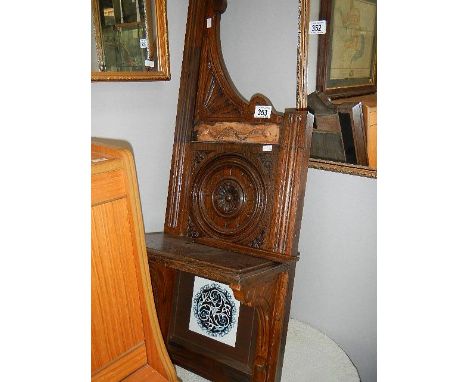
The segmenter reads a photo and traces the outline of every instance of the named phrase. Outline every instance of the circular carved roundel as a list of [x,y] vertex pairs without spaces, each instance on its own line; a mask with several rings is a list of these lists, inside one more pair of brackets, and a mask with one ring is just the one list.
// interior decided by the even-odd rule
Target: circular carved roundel
[[264,183],[259,172],[255,166],[243,157],[233,154],[221,154],[213,158],[200,168],[194,178],[192,200],[192,210],[195,220],[206,235],[216,238],[232,241],[241,241],[252,236],[259,227],[265,211],[266,199],[266,192]]
[[214,209],[222,216],[231,216],[237,213],[245,201],[245,195],[242,188],[239,183],[232,179],[225,179],[218,183],[218,185],[216,186],[212,195],[212,200]]

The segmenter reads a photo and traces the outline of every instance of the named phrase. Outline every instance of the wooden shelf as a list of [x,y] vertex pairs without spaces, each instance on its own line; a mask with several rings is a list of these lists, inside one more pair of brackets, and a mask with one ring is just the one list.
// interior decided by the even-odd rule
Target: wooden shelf
[[171,268],[190,273],[200,275],[227,284],[241,284],[251,279],[267,273],[279,273],[285,270],[286,264],[273,261],[262,258],[223,249],[216,248],[194,242],[190,238],[171,235],[160,232],[155,233],[147,233],[145,237],[149,262],[154,262],[161,263]]

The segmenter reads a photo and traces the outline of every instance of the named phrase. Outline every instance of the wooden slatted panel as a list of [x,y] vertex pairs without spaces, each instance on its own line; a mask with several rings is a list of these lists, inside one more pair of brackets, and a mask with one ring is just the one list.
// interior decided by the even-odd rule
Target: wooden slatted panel
[[92,372],[99,369],[114,359],[120,356],[144,340],[141,311],[131,234],[129,220],[130,218],[126,198],[92,207],[92,344]]
[[92,382],[113,382],[120,381],[124,378],[132,374],[137,370],[141,369],[142,366],[146,365],[147,361],[145,343],[143,342],[120,357],[96,372],[92,377]]
[[121,170],[117,170],[115,171],[105,172],[96,174],[92,176],[91,193],[92,201],[92,205],[94,205],[107,201],[111,199],[116,199],[125,196],[125,187],[123,171]]

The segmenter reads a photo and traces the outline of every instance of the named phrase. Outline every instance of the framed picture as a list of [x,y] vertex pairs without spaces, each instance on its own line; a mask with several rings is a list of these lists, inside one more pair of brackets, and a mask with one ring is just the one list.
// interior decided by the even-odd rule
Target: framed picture
[[320,13],[319,19],[327,21],[327,33],[319,36],[317,67],[317,90],[323,92],[331,98],[339,98],[374,93],[377,89],[377,57],[376,53],[377,35],[377,0],[321,0]]
[[166,0],[91,0],[92,8],[93,27],[91,57],[91,81],[143,81],[170,80],[169,56],[166,7]]

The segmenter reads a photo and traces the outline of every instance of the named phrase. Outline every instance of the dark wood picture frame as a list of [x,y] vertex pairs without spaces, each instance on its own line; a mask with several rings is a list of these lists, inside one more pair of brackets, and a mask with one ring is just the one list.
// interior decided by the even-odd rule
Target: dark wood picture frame
[[[333,24],[336,16],[334,10],[335,3],[342,0],[321,0],[319,19],[327,21],[327,34],[319,35],[316,80],[316,85],[317,89],[333,99],[373,93],[377,92],[377,57],[376,53],[377,39],[377,13],[375,13],[374,30],[370,68],[370,76],[352,78],[330,79],[332,54],[333,46],[332,47],[334,29]],[[377,7],[377,0],[366,0],[365,3],[374,3]]]

